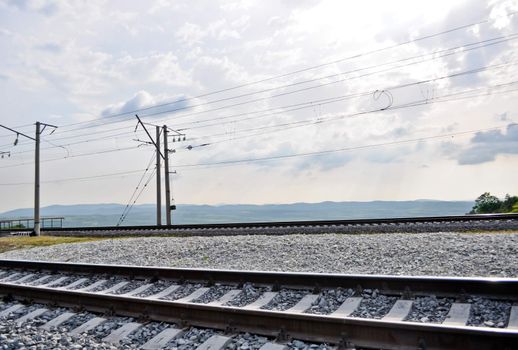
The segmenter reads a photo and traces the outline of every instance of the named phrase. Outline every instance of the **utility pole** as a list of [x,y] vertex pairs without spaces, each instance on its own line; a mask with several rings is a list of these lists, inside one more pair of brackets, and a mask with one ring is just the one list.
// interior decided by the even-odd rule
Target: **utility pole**
[[164,158],[164,157],[160,149],[160,126],[155,125],[156,131],[156,141],[150,134],[145,125],[141,120],[138,115],[135,115],[138,122],[135,128],[135,132],[140,124],[142,126],[150,140],[149,142],[136,139],[135,141],[141,142],[154,145],[156,152],[156,171],[157,183],[156,187],[157,193],[157,200],[156,198],[157,206],[157,226],[161,226],[161,184],[160,173],[161,167],[160,162],[160,158]]
[[[159,227],[162,223],[161,216],[161,162],[160,157],[164,160],[165,193],[166,215],[166,224],[171,226],[172,210],[176,210],[176,206],[171,204],[172,196],[171,198],[170,175],[171,173],[169,169],[169,153],[173,153],[176,151],[168,148],[168,136],[169,131],[173,131],[173,142],[186,141],[186,135],[179,131],[168,128],[167,125],[160,126],[153,124],[142,122],[138,115],[135,115],[138,121],[135,132],[140,124],[151,141],[145,141],[138,139],[133,140],[143,143],[154,145],[157,153],[156,160],[156,171],[157,181],[156,185],[157,197],[157,224]],[[156,135],[154,140],[146,127],[145,124],[155,126],[156,130]],[[162,154],[160,147],[160,137],[162,131],[164,139],[164,153]]]
[[157,199],[156,197],[157,205],[157,226],[161,226],[162,222],[161,217],[161,163],[160,140],[160,135],[161,131],[159,126],[156,126],[156,140],[155,144],[157,156],[156,157],[156,187]]
[[34,196],[34,235],[40,236],[40,122],[36,122],[35,139],[35,186],[34,191],[35,189]]
[[[18,143],[18,139],[20,135],[25,137],[31,140],[35,141],[35,173],[34,196],[34,226],[33,235],[38,236],[40,235],[40,170],[40,136],[47,126],[55,129],[51,133],[58,128],[57,126],[39,122],[36,122],[35,136],[34,138],[27,135],[23,133],[2,125],[0,127],[11,131],[16,133],[16,140],[13,142],[15,147]],[[40,127],[43,125],[43,128]]]
[[172,215],[171,207],[170,184],[169,161],[168,137],[168,129],[166,125],[161,128],[163,128],[164,146],[164,160],[165,182],[165,196],[166,212],[165,210],[166,216],[166,223],[168,226],[171,225],[171,213]]

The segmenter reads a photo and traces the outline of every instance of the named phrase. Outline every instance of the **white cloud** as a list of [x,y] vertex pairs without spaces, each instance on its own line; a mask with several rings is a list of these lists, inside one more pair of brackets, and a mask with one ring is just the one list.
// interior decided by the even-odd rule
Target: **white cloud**
[[[101,112],[102,117],[110,117],[116,115],[131,113],[138,113],[144,117],[149,114],[160,115],[160,113],[174,109],[182,109],[187,107],[188,105],[183,96],[170,97],[160,96],[153,96],[148,92],[143,90],[136,92],[129,100],[110,105]],[[138,112],[139,108],[143,111]]]
[[[57,2],[54,12],[50,1],[1,2],[0,51],[9,53],[0,62],[1,100],[7,125],[20,125],[51,117],[61,126],[55,135],[66,135],[67,124],[169,102],[168,108],[181,105],[178,101],[187,96],[190,107],[176,113],[156,115],[153,121],[187,129],[188,144],[176,144],[175,164],[269,156],[359,146],[460,131],[489,128],[499,122],[514,123],[515,95],[503,94],[395,110],[313,124],[319,118],[333,118],[345,114],[382,108],[387,102],[385,95],[374,101],[372,92],[398,85],[429,79],[486,65],[517,60],[517,41],[409,65],[410,61],[386,63],[515,32],[518,22],[509,13],[516,10],[517,1],[438,1],[425,3],[406,0],[389,2],[297,1],[285,1],[268,4],[258,1],[185,2],[181,1],[125,2],[123,6],[107,1]],[[422,197],[469,198],[487,190],[511,192],[518,189],[512,179],[495,181],[495,173],[503,173],[512,165],[516,165],[517,156],[487,143],[472,143],[470,134],[449,139],[345,152],[319,157],[309,157],[203,170],[186,170],[177,186],[179,202],[272,202],[354,199],[400,199]],[[391,90],[396,106],[452,93],[508,82],[516,73],[516,67],[511,65],[498,70]],[[128,164],[147,164],[150,154],[144,148],[134,152],[109,154],[90,159],[66,160],[44,171],[49,180],[60,172],[79,172],[93,176],[99,164],[123,169]],[[384,47],[490,17],[490,23],[387,50],[251,85],[248,83]],[[124,134],[112,140],[69,146],[73,154],[134,145]],[[97,202],[111,195],[109,186],[94,196],[71,186],[60,194],[47,193],[55,203],[68,198]],[[315,103],[306,108],[272,114],[257,111],[272,109],[360,92],[369,94],[332,103]],[[487,162],[461,166],[457,163],[464,151],[464,156],[486,155]],[[114,186],[112,194],[124,194],[135,185],[129,181]],[[2,181],[8,182],[25,171],[19,173],[0,170]],[[477,181],[456,179],[469,176],[467,168],[482,174]],[[133,130],[133,121],[110,126],[124,131]],[[206,142],[214,144],[187,151],[181,146]],[[305,121],[309,125],[282,129],[280,125]],[[46,149],[44,157],[59,156],[63,150]],[[242,84],[247,86],[214,94],[206,94]],[[334,73],[334,77],[306,83],[302,82]],[[288,86],[252,95],[247,94],[284,85]],[[143,200],[152,201],[152,195],[145,194]],[[224,122],[203,120],[226,118]],[[109,128],[99,127],[89,134]],[[6,160],[14,164],[20,158]]]
[[192,45],[201,44],[202,40],[207,34],[201,27],[195,24],[187,22],[183,26],[179,28],[175,35],[183,43],[192,46]]
[[470,141],[469,147],[461,152],[458,157],[459,164],[464,165],[471,165],[494,161],[499,154],[518,154],[518,126],[515,124],[510,124],[504,133],[500,130],[495,130],[484,132],[477,132]]
[[489,16],[493,23],[491,24],[497,29],[502,29],[507,27],[513,22],[511,14],[518,11],[518,2],[514,0],[506,0],[502,1],[491,1],[492,9]]

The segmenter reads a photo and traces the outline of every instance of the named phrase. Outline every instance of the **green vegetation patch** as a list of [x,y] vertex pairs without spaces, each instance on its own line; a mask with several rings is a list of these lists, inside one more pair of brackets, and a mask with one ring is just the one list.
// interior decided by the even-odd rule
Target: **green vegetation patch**
[[518,213],[518,196],[510,196],[508,193],[502,201],[497,197],[490,194],[489,192],[485,192],[476,199],[475,204],[470,213],[471,214],[477,214],[500,213]]
[[13,237],[0,237],[0,253],[1,253],[13,250],[45,246],[49,246],[57,244],[72,243],[77,243],[95,241],[105,239],[107,239],[102,237],[68,237],[46,236],[33,237],[25,236],[17,236]]

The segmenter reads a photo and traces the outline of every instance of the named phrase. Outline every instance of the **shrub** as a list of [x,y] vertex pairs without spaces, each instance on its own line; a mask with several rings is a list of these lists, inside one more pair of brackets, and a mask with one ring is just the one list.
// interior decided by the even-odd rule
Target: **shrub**
[[502,202],[498,197],[492,195],[488,192],[486,192],[481,195],[475,200],[475,204],[471,210],[470,214],[500,213],[518,212],[518,197],[507,194]]

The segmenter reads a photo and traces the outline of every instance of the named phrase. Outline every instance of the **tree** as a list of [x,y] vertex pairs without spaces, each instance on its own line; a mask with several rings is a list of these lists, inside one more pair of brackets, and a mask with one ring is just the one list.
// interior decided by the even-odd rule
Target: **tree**
[[485,192],[476,199],[474,207],[472,209],[471,213],[475,214],[492,213],[499,212],[502,206],[502,203],[498,197],[492,195],[488,192]]
[[501,205],[501,212],[512,212],[514,208],[514,206],[518,204],[518,197],[516,196],[511,196],[508,194],[506,194],[505,198]]

